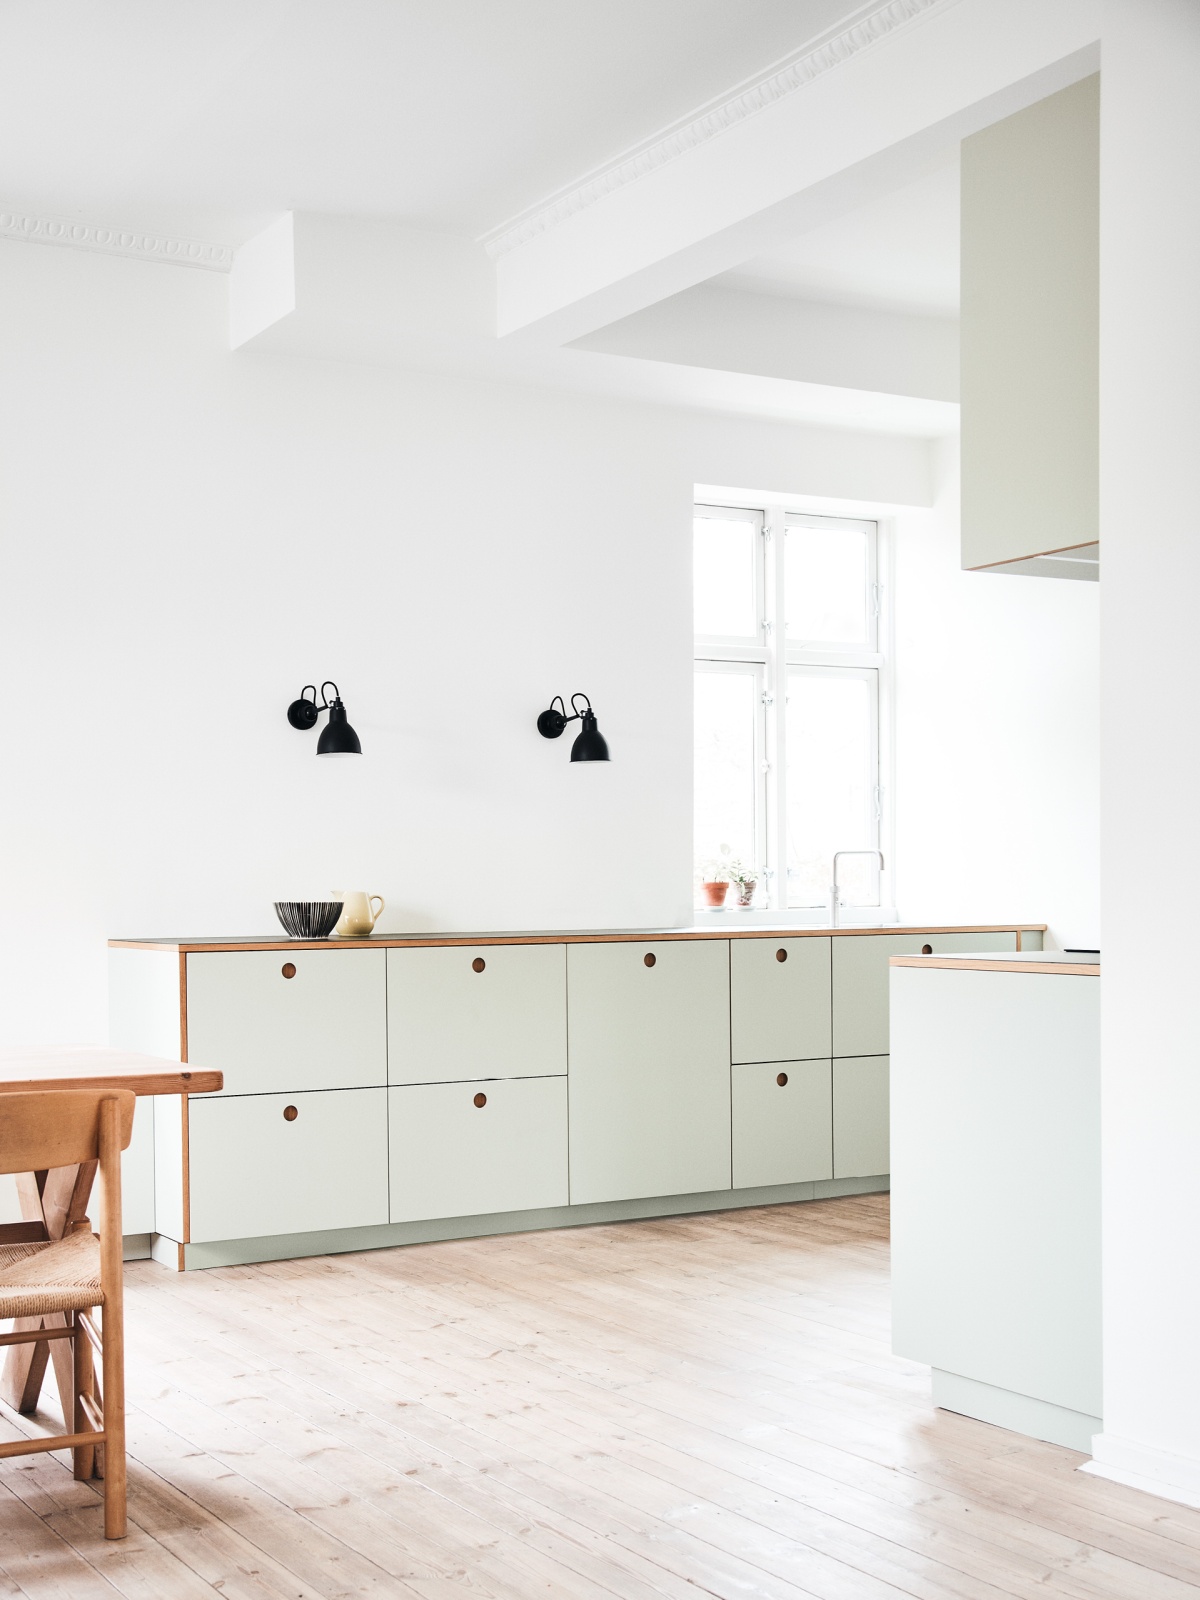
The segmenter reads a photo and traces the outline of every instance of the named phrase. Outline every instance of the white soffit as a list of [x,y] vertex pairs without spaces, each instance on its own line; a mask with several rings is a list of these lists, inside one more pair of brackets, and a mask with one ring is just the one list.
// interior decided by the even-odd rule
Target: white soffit
[[800,235],[789,245],[755,258],[711,280],[716,285],[783,297],[955,318],[959,302],[959,167],[956,159],[921,178]]

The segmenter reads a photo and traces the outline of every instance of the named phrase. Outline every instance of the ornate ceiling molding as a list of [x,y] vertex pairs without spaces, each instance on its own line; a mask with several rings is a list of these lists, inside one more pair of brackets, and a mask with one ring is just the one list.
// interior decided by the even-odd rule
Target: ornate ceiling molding
[[494,259],[540,235],[608,195],[640,179],[806,86],[819,76],[849,60],[930,11],[951,4],[955,0],[876,0],[840,31],[815,45],[809,44],[758,79],[745,84],[727,98],[699,112],[615,160],[579,184],[549,199],[483,237],[486,252]]
[[167,236],[146,231],[40,217],[0,208],[0,237],[98,252],[217,272],[229,272],[235,251],[230,246]]

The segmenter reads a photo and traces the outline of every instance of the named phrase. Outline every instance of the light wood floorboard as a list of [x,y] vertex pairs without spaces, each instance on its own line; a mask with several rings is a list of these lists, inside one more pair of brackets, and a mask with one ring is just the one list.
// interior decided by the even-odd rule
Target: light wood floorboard
[[[0,1463],[0,1599],[346,1600],[350,1597],[614,1600],[1180,1600],[1200,1600],[1200,1514],[1077,1473],[1081,1456],[931,1408],[927,1371],[890,1355],[886,1195],[425,1246],[172,1276],[148,1261],[127,1267],[131,1536],[107,1544],[95,1485],[74,1482],[64,1460],[46,1455]],[[15,1437],[24,1423],[0,1413],[0,1437]]]

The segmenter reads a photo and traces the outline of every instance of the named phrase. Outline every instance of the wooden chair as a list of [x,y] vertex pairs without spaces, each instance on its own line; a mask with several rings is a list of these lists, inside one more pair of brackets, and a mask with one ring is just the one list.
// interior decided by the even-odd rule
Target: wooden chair
[[[135,1095],[127,1090],[104,1089],[0,1094],[0,1173],[23,1173],[98,1161],[102,1197],[101,1230],[97,1238],[86,1217],[59,1241],[47,1241],[42,1224],[17,1223],[0,1226],[0,1320],[15,1319],[14,1331],[0,1335],[1,1345],[25,1344],[47,1339],[70,1338],[73,1356],[72,1415],[69,1434],[0,1443],[0,1458],[71,1448],[76,1479],[104,1475],[104,1535],[113,1540],[126,1535],[126,1491],[122,1241],[120,1156],[131,1140]],[[102,1379],[97,1393],[92,1356],[93,1348],[100,1354]]]

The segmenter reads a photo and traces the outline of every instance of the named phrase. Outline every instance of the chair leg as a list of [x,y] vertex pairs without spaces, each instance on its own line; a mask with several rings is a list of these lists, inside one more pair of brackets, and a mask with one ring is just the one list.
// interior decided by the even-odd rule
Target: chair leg
[[102,1316],[102,1363],[103,1409],[105,1438],[104,1455],[104,1515],[105,1537],[109,1539],[123,1538],[127,1534],[124,1365],[123,1321],[119,1299],[116,1304],[106,1304]]
[[[73,1335],[71,1341],[73,1352],[73,1430],[77,1433],[86,1431],[92,1427],[82,1404],[82,1396],[94,1396],[94,1373],[91,1344],[82,1326],[80,1312],[72,1315]],[[93,1445],[76,1446],[73,1451],[73,1469],[75,1479],[87,1481],[94,1475],[96,1451]]]

